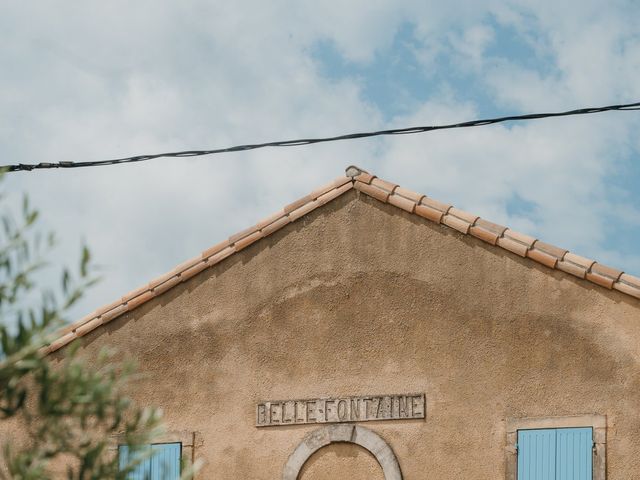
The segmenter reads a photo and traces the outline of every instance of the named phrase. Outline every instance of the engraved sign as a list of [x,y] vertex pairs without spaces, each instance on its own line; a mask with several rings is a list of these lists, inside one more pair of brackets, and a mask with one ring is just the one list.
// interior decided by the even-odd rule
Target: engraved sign
[[357,422],[383,420],[424,419],[426,414],[425,394],[394,394],[392,395],[379,395],[295,400],[272,401],[262,402],[256,406],[256,427],[302,424],[349,422]]

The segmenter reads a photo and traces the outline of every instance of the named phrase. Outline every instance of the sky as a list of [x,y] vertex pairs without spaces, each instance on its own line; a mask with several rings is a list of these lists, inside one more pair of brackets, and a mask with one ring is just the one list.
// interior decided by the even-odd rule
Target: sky
[[[432,0],[268,1],[74,1],[62,2],[1,0],[0,5],[0,156],[3,164],[93,160],[165,151],[225,147],[239,144],[476,119],[490,116],[560,110],[640,101],[640,2],[615,0],[515,1]],[[343,173],[352,163],[388,180],[635,275],[640,275],[640,112],[621,112],[433,133],[183,159],[165,159],[137,164],[83,169],[23,172],[6,175],[3,187],[12,203],[25,192],[42,213],[41,230],[55,230],[59,242],[43,281],[56,275],[60,265],[76,265],[82,243],[89,245],[103,278],[70,313],[79,318],[141,285]]]

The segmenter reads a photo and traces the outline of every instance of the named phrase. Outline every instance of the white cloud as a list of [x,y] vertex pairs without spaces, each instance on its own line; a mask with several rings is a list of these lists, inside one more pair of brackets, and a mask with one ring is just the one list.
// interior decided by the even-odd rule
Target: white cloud
[[[375,0],[345,2],[70,2],[65,4],[5,2],[0,10],[0,27],[6,33],[0,51],[3,73],[0,79],[0,113],[11,120],[0,127],[3,157],[12,161],[81,160],[335,133],[383,127],[383,113],[363,100],[361,78],[324,79],[309,52],[318,41],[329,41],[350,61],[365,64],[389,49],[397,30],[406,22],[413,23],[420,54],[431,69],[438,68],[438,56],[450,55],[460,66],[467,62],[477,70],[476,80],[497,103],[511,108],[533,110],[639,96],[640,43],[623,8],[613,5],[608,15],[598,15],[595,6],[575,3],[560,15],[544,4]],[[11,190],[27,190],[65,241],[59,256],[69,260],[83,236],[93,248],[98,262],[108,267],[105,280],[80,307],[86,311],[115,298],[334,177],[348,164],[360,164],[385,177],[587,254],[600,252],[615,264],[640,266],[638,258],[620,254],[606,241],[605,220],[611,211],[625,211],[625,221],[637,221],[638,209],[624,197],[612,198],[606,179],[629,151],[638,152],[637,125],[622,115],[563,122],[549,121],[510,128],[496,127],[376,141],[371,140],[192,159],[166,160],[146,164],[13,175],[9,180]],[[489,59],[486,49],[496,38],[487,18],[510,25],[556,63],[553,73],[539,72],[505,59]],[[455,91],[444,89],[409,114],[392,120],[392,125],[435,123],[478,117],[476,105],[458,102]],[[515,194],[536,206],[534,216],[510,215],[507,206]]]

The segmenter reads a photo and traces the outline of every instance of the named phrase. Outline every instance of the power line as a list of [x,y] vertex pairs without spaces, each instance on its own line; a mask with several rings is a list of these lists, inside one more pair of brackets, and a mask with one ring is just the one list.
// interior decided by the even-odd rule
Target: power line
[[19,164],[0,166],[1,169],[11,172],[20,171],[29,171],[38,169],[75,168],[112,165],[146,161],[165,157],[179,158],[245,151],[269,147],[289,147],[372,137],[423,133],[438,130],[484,126],[504,122],[534,120],[547,118],[591,114],[612,111],[623,111],[640,110],[640,102],[626,104],[612,105],[602,107],[584,108],[560,112],[540,113],[508,116],[468,121],[460,123],[429,126],[421,126],[346,134],[332,137],[308,138],[243,145],[207,150],[192,150],[142,155],[113,159],[81,162],[64,161],[53,163],[43,162],[36,164]]

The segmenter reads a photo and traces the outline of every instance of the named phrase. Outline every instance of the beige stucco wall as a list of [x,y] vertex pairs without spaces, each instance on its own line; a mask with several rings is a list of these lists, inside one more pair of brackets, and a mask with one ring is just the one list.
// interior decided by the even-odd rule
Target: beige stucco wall
[[[197,431],[201,440],[195,455],[207,461],[199,479],[278,479],[288,456],[314,425],[255,428],[255,403],[265,400],[394,393],[425,392],[427,401],[427,419],[365,423],[385,439],[395,452],[406,479],[505,479],[506,418],[587,414],[608,415],[608,479],[625,480],[638,477],[640,463],[640,302],[537,264],[351,191],[347,194],[85,337],[84,353],[90,358],[103,346],[117,347],[121,358],[134,358],[146,377],[135,386],[136,401],[163,407],[169,431]],[[380,474],[360,447],[332,446],[318,453],[306,468],[309,479],[336,478],[336,468],[370,469],[372,478]],[[324,463],[328,473],[323,478],[317,469]]]

